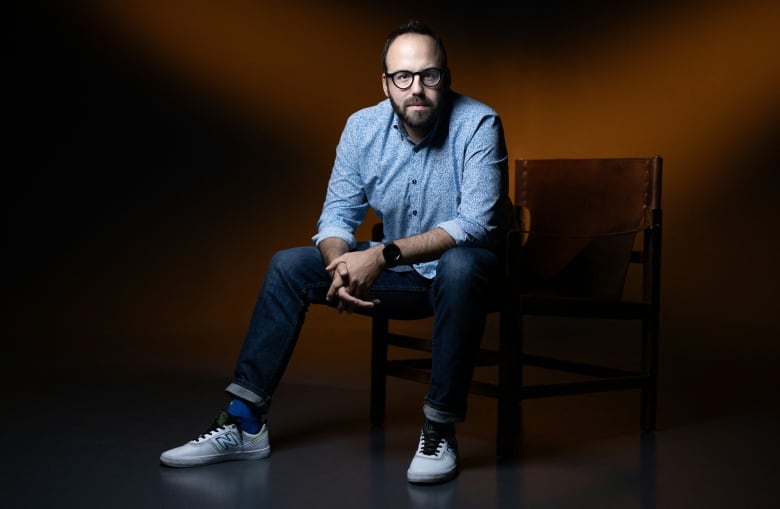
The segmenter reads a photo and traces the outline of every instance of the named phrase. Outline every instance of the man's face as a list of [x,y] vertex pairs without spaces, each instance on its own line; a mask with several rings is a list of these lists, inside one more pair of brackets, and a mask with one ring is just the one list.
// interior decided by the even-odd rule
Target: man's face
[[441,68],[440,59],[434,39],[426,35],[414,34],[404,34],[397,37],[389,47],[386,58],[387,74],[382,75],[383,90],[390,100],[394,110],[402,120],[409,136],[413,141],[418,142],[428,133],[435,123],[442,104],[443,95],[446,90],[446,76],[443,76],[438,85],[431,87],[423,85],[421,76],[415,75],[409,88],[405,90],[399,89],[387,75],[402,71],[415,73],[431,68]]

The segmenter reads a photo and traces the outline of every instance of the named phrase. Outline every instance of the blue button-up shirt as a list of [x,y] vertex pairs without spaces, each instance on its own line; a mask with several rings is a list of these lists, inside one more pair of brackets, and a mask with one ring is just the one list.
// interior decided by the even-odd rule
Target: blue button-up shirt
[[[451,93],[449,114],[442,116],[430,134],[417,145],[409,140],[388,99],[352,114],[347,121],[340,140],[322,211],[313,240],[317,245],[323,238],[336,237],[343,239],[352,250],[358,245],[353,233],[365,218],[369,206],[383,222],[385,241],[412,236],[440,226],[454,239],[457,246],[494,247],[504,233],[511,213],[511,203],[508,196],[508,160],[502,125],[499,115],[488,106],[468,97]],[[414,264],[414,269],[427,278],[435,277],[437,261]]]

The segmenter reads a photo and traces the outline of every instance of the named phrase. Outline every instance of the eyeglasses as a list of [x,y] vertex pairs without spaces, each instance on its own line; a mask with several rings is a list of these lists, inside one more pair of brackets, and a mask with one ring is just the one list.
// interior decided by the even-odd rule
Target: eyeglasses
[[392,73],[385,73],[386,77],[391,79],[394,85],[401,90],[405,90],[411,87],[414,81],[414,77],[419,75],[423,85],[430,88],[437,86],[440,82],[444,71],[438,68],[430,68],[417,72],[402,70]]

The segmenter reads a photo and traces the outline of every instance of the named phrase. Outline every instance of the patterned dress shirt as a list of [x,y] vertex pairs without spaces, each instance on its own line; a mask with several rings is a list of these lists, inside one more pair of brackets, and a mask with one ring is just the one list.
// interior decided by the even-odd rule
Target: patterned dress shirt
[[[511,204],[508,194],[508,160],[502,124],[499,115],[488,106],[468,97],[450,91],[448,101],[450,105],[426,138],[417,144],[409,140],[401,122],[387,99],[373,106],[357,111],[349,117],[337,147],[335,161],[314,240],[315,244],[328,237],[340,237],[354,250],[358,244],[354,234],[371,206],[383,223],[385,241],[408,237],[439,227],[445,230],[459,246],[495,248],[503,237],[511,214]],[[425,278],[435,277],[437,260],[413,265],[414,269]]]

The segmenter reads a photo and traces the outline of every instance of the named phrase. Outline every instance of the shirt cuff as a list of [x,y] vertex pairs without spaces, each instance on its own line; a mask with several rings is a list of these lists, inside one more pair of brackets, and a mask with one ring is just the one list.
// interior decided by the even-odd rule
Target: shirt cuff
[[347,231],[339,228],[331,227],[326,227],[313,236],[312,239],[316,245],[326,238],[340,238],[346,242],[350,250],[354,249],[357,244],[355,237]]
[[474,244],[474,238],[470,235],[454,220],[450,220],[438,224],[437,227],[441,228],[447,232],[455,241],[457,247],[467,247]]

